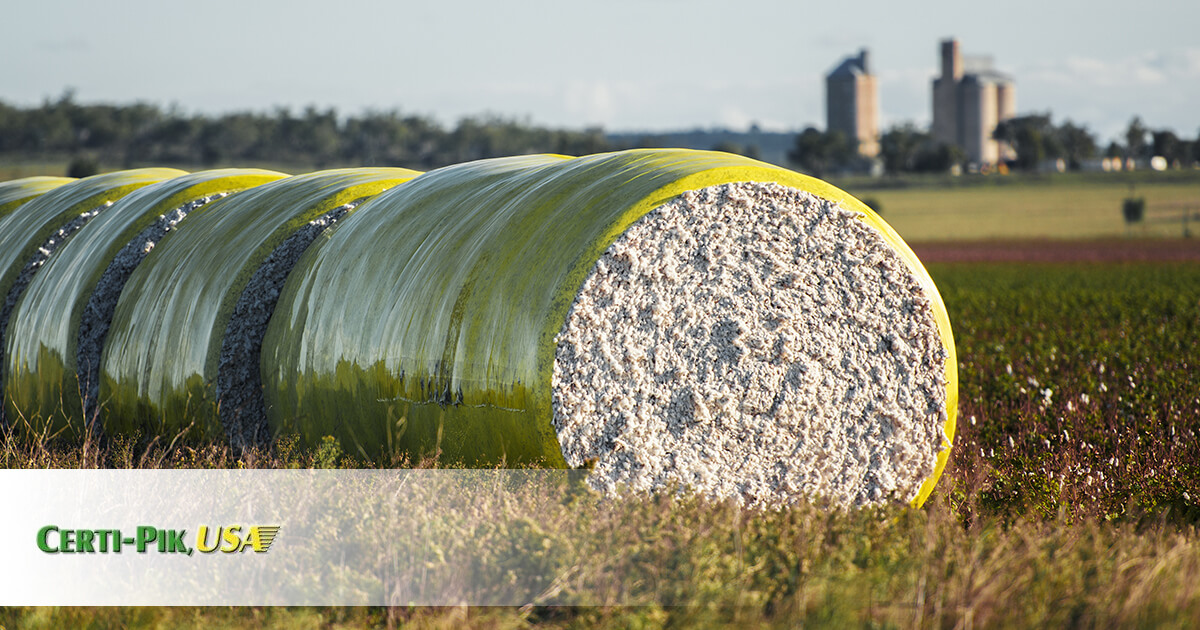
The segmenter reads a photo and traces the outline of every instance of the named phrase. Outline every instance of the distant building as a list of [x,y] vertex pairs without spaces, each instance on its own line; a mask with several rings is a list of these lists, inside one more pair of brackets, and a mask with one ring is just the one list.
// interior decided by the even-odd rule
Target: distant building
[[1012,77],[993,70],[991,58],[963,58],[957,40],[951,39],[941,42],[941,76],[933,80],[933,120],[931,132],[935,140],[961,148],[970,162],[980,165],[991,165],[1012,157],[1010,148],[991,138],[998,122],[1014,117],[1016,108],[1016,88]]
[[879,152],[879,101],[876,77],[870,71],[868,50],[862,49],[857,57],[848,57],[826,76],[827,112],[827,132],[840,131],[849,139],[857,141],[859,154],[865,157],[875,157]]

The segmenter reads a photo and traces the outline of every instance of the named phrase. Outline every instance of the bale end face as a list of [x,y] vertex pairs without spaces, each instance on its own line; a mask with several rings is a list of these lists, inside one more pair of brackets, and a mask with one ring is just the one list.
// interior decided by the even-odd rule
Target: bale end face
[[554,423],[568,465],[595,461],[590,483],[599,489],[645,491],[678,483],[715,499],[732,499],[749,506],[778,507],[816,496],[846,507],[912,500],[935,469],[947,418],[946,351],[930,303],[913,271],[877,231],[834,202],[776,183],[731,183],[688,192],[645,215],[607,249],[583,283],[557,339],[552,388]]

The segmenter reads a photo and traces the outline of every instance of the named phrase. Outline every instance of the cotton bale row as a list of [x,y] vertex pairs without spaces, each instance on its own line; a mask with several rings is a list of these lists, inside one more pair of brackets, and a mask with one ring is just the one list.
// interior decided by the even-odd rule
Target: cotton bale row
[[10,359],[6,387],[10,411],[35,420],[47,433],[79,433],[98,418],[99,366],[104,341],[111,325],[114,310],[131,274],[160,241],[193,212],[212,201],[285,176],[271,171],[225,169],[173,176],[125,195],[61,246],[30,281],[11,317],[8,343]]
[[21,198],[10,204],[6,214],[0,215],[0,308],[0,337],[4,342],[0,347],[0,393],[6,403],[0,410],[0,421],[8,408],[6,395],[7,373],[11,372],[12,355],[8,353],[10,342],[18,336],[7,331],[10,317],[31,280],[57,250],[90,221],[129,193],[146,186],[185,173],[172,169],[138,169],[65,182],[40,178],[15,182],[5,187],[16,198],[24,192],[37,192],[36,196]]
[[[600,489],[648,490],[675,485],[757,506],[778,506],[816,495],[844,505],[924,501],[946,462],[954,431],[957,393],[953,339],[944,307],[928,274],[896,233],[860,201],[816,179],[730,154],[678,150],[639,150],[575,158],[543,155],[476,161],[421,174],[352,169],[262,182],[202,205],[144,255],[121,288],[99,363],[98,416],[106,431],[192,432],[250,446],[293,431],[312,443],[333,434],[351,451],[376,460],[437,454],[452,463],[591,467],[590,482]],[[43,418],[50,394],[70,388],[67,367],[46,376],[28,357],[51,346],[69,355],[69,343],[15,342],[10,334],[5,343],[20,346],[5,381],[10,412],[36,409]],[[82,249],[111,251],[127,244],[130,227]],[[18,317],[26,340],[51,320]],[[87,426],[82,417],[60,419],[67,426]]]
[[[854,198],[812,178],[729,154],[656,149],[584,157],[528,156],[475,162],[433,171],[373,198],[307,252],[290,276],[263,344],[263,378],[271,428],[313,436],[331,432],[366,456],[437,453],[456,462],[593,466],[593,484],[651,488],[675,483],[748,503],[778,505],[817,493],[845,504],[924,499],[943,466],[953,434],[956,393],[954,353],[948,318],[933,283],[914,255],[882,220]],[[654,319],[655,301],[663,303],[663,321],[711,315],[675,329]],[[757,236],[760,220],[791,225],[790,229]],[[725,291],[701,296],[726,268]],[[793,339],[772,356],[784,324]],[[674,248],[672,269],[663,266],[665,248]],[[691,297],[708,300],[688,310]]]

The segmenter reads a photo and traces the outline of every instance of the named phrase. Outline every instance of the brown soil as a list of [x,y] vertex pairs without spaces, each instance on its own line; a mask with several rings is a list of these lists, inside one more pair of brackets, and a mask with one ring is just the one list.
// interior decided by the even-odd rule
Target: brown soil
[[1056,241],[1046,240],[931,243],[911,243],[910,245],[921,261],[925,263],[952,262],[1143,262],[1200,261],[1200,239],[1155,240],[1143,239],[1114,239],[1087,241]]

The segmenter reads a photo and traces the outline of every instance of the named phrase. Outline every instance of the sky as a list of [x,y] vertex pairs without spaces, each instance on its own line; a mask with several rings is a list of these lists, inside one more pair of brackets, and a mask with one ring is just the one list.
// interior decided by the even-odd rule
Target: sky
[[655,131],[721,127],[743,130],[753,123],[774,131],[824,126],[824,75],[846,57],[867,46],[878,79],[883,127],[908,121],[924,126],[931,120],[931,82],[939,67],[939,41],[954,36],[967,56],[986,55],[1016,80],[1018,114],[1052,112],[1055,121],[1087,125],[1104,142],[1119,137],[1136,114],[1152,129],[1170,129],[1190,139],[1200,131],[1200,1],[1132,2],[1128,0],[1010,0],[1000,3],[958,2],[714,0],[433,0],[423,2],[346,0],[208,0],[201,2],[130,0],[0,0],[0,102],[31,107],[73,89],[77,102],[129,104],[136,100],[203,114],[314,106],[347,115],[382,109],[431,116],[448,125],[465,116],[492,114],[552,127],[602,126],[607,131]]

